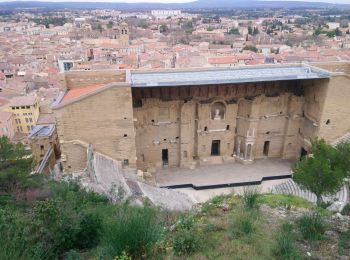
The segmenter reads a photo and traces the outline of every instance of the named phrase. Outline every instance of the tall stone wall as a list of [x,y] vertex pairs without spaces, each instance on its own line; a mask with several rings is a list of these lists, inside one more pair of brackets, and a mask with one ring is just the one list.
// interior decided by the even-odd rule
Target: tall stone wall
[[[138,89],[133,91],[134,111],[136,134],[137,166],[145,170],[156,169],[164,166],[164,150],[167,150],[168,167],[192,167],[198,163],[203,164],[219,163],[236,160],[251,161],[255,158],[272,157],[280,157],[292,159],[298,158],[301,144],[299,134],[303,126],[303,112],[304,98],[298,82],[273,83],[269,84],[218,86],[208,86],[180,88]],[[269,142],[268,152],[264,154],[265,142]],[[217,141],[218,151],[212,145]]]
[[94,150],[122,162],[129,163],[130,167],[136,167],[136,159],[135,136],[132,105],[131,90],[129,86],[120,86],[116,84],[99,92],[71,103],[65,105],[64,103],[60,106],[54,109],[54,111],[57,121],[57,129],[59,138],[61,143],[63,162],[65,169],[78,170],[85,167],[86,163],[86,151],[88,144],[92,144]]
[[332,142],[337,139],[341,137],[350,131],[350,106],[349,102],[350,92],[350,75],[334,75],[330,80],[327,85],[327,91],[325,100],[321,116],[319,122],[319,137],[324,138],[328,142]]
[[151,99],[153,98],[143,100],[142,107],[138,108],[134,108],[135,125],[136,133],[136,147],[139,168],[162,167],[162,149],[168,149],[168,155],[171,160],[169,160],[169,167],[179,166],[180,161],[179,157],[180,141],[180,101],[172,101],[162,102],[158,99]]
[[125,82],[126,78],[126,74],[125,70],[94,70],[92,71],[68,71],[61,75],[61,79],[62,85],[69,89],[79,88],[92,85],[99,84],[107,84],[115,82]]

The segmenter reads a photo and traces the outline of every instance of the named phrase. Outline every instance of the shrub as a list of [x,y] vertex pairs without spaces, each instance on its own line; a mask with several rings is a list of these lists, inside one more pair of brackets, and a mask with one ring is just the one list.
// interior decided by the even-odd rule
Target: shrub
[[[84,191],[77,185],[70,183],[51,182],[49,188],[50,197],[43,201],[37,201],[33,204],[24,204],[20,207],[16,204],[3,208],[0,212],[0,242],[1,246],[0,255],[0,259],[52,259],[73,257],[74,250],[85,249],[89,249],[95,247],[100,241],[103,215],[101,214],[99,205],[105,206],[108,201],[104,197],[91,192]],[[105,213],[104,217],[109,216]]]
[[0,259],[6,260],[19,259],[30,259],[30,249],[28,246],[28,237],[30,234],[28,227],[28,222],[19,213],[9,208],[0,209],[0,249]]
[[276,238],[275,245],[273,248],[273,252],[274,256],[278,259],[285,260],[290,260],[301,259],[300,255],[296,248],[294,235],[292,231],[293,230],[293,226],[289,223],[285,223],[280,226],[280,227],[276,235]]
[[323,201],[319,203],[318,206],[319,207],[323,209],[327,209],[328,207],[332,205],[332,202],[327,202]]
[[193,228],[195,223],[195,220],[193,215],[184,215],[182,216],[181,216],[177,224],[177,228],[180,229],[185,229],[189,230]]
[[103,244],[104,250],[108,257],[106,258],[111,258],[122,255],[124,252],[132,258],[140,258],[149,255],[152,251],[155,244],[162,238],[163,232],[162,227],[158,218],[158,212],[157,210],[146,205],[143,207],[132,206],[127,203],[122,203],[117,209],[115,217],[106,223],[104,229],[104,239]]
[[260,201],[259,203],[260,194],[258,189],[257,188],[253,188],[249,187],[248,188],[244,188],[243,194],[243,198],[244,206],[249,209],[258,208]]
[[178,255],[190,255],[198,251],[201,247],[201,238],[198,232],[195,228],[190,228],[192,229],[179,229],[175,234],[173,238],[173,249],[175,254]]
[[114,260],[131,260],[133,259],[129,256],[128,255],[124,250],[121,255],[114,258]]
[[79,230],[77,231],[76,238],[76,248],[83,249],[90,248],[98,244],[100,240],[100,230],[102,226],[102,222],[101,218],[97,215],[92,213],[84,213],[86,214],[82,214],[79,226]]
[[349,255],[350,253],[350,230],[346,230],[348,231],[341,233],[339,240],[338,249],[339,254],[344,255]]
[[71,250],[67,252],[64,255],[64,260],[80,260],[84,259],[80,256],[79,252],[78,252],[74,250]]
[[209,214],[213,215],[213,212],[215,215],[215,211],[212,210],[219,208],[224,204],[226,197],[225,195],[218,195],[209,201],[203,204],[202,208],[201,209],[201,213],[205,214]]
[[219,206],[224,202],[225,198],[225,197],[224,195],[221,195],[214,197],[211,201],[213,205],[218,206]]
[[255,231],[256,227],[257,212],[251,211],[246,211],[242,210],[233,214],[231,222],[229,226],[229,231],[230,235],[232,238],[245,236],[246,235],[250,235]]
[[304,239],[311,240],[321,240],[325,231],[325,225],[324,221],[320,215],[319,213],[313,213],[311,214],[305,215],[301,217],[298,221],[298,225],[301,233]]
[[33,237],[34,242],[37,246],[37,250],[35,252],[35,257],[40,259],[48,257],[51,258],[56,258],[68,251],[74,249],[84,249],[96,246],[100,240],[100,233],[99,231],[102,227],[101,219],[96,215],[91,213],[79,212],[66,205],[64,201],[54,198],[56,199],[49,199],[45,201],[37,202],[34,207],[31,217],[31,227],[32,231],[35,235]]
[[349,204],[345,205],[345,206],[341,212],[342,215],[345,215],[350,216],[350,204]]

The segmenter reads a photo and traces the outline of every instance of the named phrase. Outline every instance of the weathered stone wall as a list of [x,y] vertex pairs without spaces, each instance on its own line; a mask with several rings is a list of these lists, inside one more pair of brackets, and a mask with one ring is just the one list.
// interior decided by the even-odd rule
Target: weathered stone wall
[[125,82],[126,78],[126,72],[123,70],[95,70],[91,71],[68,71],[61,75],[61,79],[62,85],[69,89],[78,88],[98,84],[106,84],[116,82]]
[[86,144],[92,144],[94,150],[120,161],[128,160],[130,167],[136,167],[135,135],[133,117],[131,90],[129,86],[121,86],[117,84],[104,89],[99,92],[66,105],[62,104],[61,106],[53,109],[57,120],[57,129],[59,138],[62,145],[62,154],[65,159],[63,163],[66,169],[81,169],[86,163]]
[[[281,157],[295,159],[299,156],[300,150],[299,132],[303,125],[303,111],[304,97],[300,95],[302,85],[297,82],[271,83],[262,84],[246,84],[240,85],[167,88],[153,88],[133,89],[134,108],[136,135],[137,166],[145,170],[161,168],[163,164],[162,151],[168,148],[168,162],[170,167],[193,167],[197,162],[205,164],[216,163],[235,160],[235,158],[241,157],[245,160],[251,160],[264,157]],[[212,157],[212,147],[213,141],[220,141],[218,155]],[[264,145],[266,141],[270,142],[267,154],[263,155]]]
[[325,70],[330,71],[336,73],[344,73],[349,75],[350,73],[350,63],[348,62],[331,62],[327,63],[318,63],[314,65]]
[[143,100],[142,108],[134,108],[134,117],[137,121],[135,122],[136,136],[136,146],[138,162],[138,166],[141,168],[158,167],[158,168],[162,166],[162,149],[168,149],[169,160],[169,166],[179,166],[180,128],[179,124],[180,118],[180,101],[172,101],[162,102],[158,99],[153,99],[152,98]]
[[[93,144],[93,149],[118,161],[129,160],[130,166],[150,170],[161,168],[165,164],[171,167],[191,167],[197,164],[221,163],[226,161],[241,160],[248,163],[256,158],[271,157],[281,157],[295,160],[300,156],[301,148],[308,150],[312,139],[318,136],[331,141],[349,132],[350,122],[348,101],[350,78],[345,74],[350,66],[341,67],[337,66],[332,67],[336,73],[331,79],[283,81],[258,83],[222,85],[140,88],[131,89],[121,83],[120,86],[111,87],[65,106],[55,109],[58,127],[58,133],[61,141],[65,168],[80,169],[86,166],[86,150],[88,144]],[[64,77],[68,88],[125,80],[125,73],[120,71],[103,73],[99,71],[89,72],[74,72]],[[213,141],[220,141],[218,154],[213,155]],[[167,153],[167,163],[163,160]]]
[[327,92],[321,116],[319,122],[319,130],[318,135],[322,138],[324,138],[327,142],[331,142],[349,132],[350,132],[350,106],[349,102],[350,92],[350,75],[338,75],[332,77],[328,83]]
[[53,134],[49,137],[31,137],[29,141],[32,153],[35,159],[36,163],[39,163],[40,161],[44,156],[51,146],[54,150],[55,154],[58,158],[60,150],[59,143],[57,135],[57,131],[55,130]]

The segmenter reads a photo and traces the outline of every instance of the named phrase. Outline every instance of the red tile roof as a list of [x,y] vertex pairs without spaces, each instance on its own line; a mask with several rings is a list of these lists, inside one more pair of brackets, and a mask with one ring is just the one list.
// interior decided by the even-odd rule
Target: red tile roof
[[35,96],[16,96],[11,99],[10,102],[9,106],[13,107],[14,106],[30,106],[34,105],[37,101],[37,97]]
[[88,94],[95,91],[96,90],[106,85],[104,84],[95,84],[97,85],[92,85],[84,87],[72,89],[67,92],[63,99],[63,101],[68,101],[78,97],[80,97],[84,95]]
[[221,57],[214,57],[208,58],[208,62],[211,64],[228,64],[237,63],[237,61],[236,57],[232,56],[225,56]]
[[5,78],[5,74],[4,73],[0,71],[0,80],[4,80]]

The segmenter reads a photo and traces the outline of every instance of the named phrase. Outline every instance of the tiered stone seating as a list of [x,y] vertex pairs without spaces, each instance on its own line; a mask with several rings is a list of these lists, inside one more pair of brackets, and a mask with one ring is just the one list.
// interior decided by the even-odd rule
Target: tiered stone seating
[[[301,197],[315,204],[317,200],[316,195],[309,191],[301,189],[299,185],[297,185],[294,181],[290,179],[290,180],[275,186],[272,188],[272,192],[276,194],[288,194],[296,196]],[[340,202],[346,204],[348,199],[348,192],[346,186],[344,185],[339,192],[338,192],[333,196],[327,196],[323,197],[324,201],[327,202]]]

